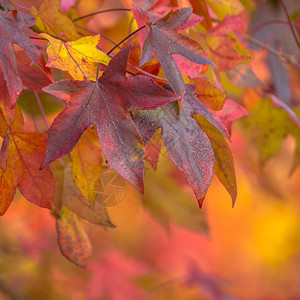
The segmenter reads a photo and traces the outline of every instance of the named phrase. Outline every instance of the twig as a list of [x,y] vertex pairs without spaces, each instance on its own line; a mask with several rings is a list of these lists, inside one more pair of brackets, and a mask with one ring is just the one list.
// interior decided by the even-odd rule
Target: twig
[[[128,63],[130,66],[138,71],[143,74],[151,77],[154,79],[164,82],[168,82],[166,79],[159,77],[147,72],[136,66],[135,66],[128,62]],[[118,44],[106,36],[102,34],[99,35],[110,42],[117,47],[117,48],[122,49]],[[99,33],[96,32],[76,24],[74,25],[79,28],[87,31],[93,34],[98,35]],[[129,71],[125,71],[128,73],[132,75],[137,75]],[[110,57],[112,56],[110,55],[109,55]]]
[[279,0],[286,16],[292,33],[296,43],[299,49],[300,47],[300,43],[299,38],[296,31],[294,26],[291,20],[286,6],[284,2],[284,0]]
[[32,8],[30,8],[23,6],[19,4],[17,4],[15,5],[23,10],[29,11],[33,12],[38,13],[38,11]]
[[291,56],[276,50],[264,44],[251,36],[247,35],[246,38],[247,39],[254,44],[261,48],[263,48],[267,50],[270,53],[281,59],[284,59],[284,61],[293,65],[297,67],[298,68],[300,68],[299,64],[297,64],[297,60],[293,57]]
[[36,99],[37,101],[37,103],[41,112],[44,123],[47,129],[49,129],[49,124],[47,120],[46,115],[44,110],[39,96],[37,92],[35,91],[33,91]]
[[31,115],[31,119],[32,119],[34,125],[35,131],[38,131],[38,127],[35,115],[34,114],[33,108],[29,99],[28,100],[28,96],[25,92],[24,95],[24,97],[26,101]]
[[120,11],[131,11],[130,9],[122,8],[118,8],[116,9],[110,9],[99,11],[89,14],[73,19],[72,21],[75,22],[82,19],[90,17],[95,15],[109,12]]
[[138,32],[146,27],[145,25],[141,27],[136,30],[130,34],[117,44],[109,51],[108,51],[107,55],[109,55],[111,53],[117,48],[125,41]]
[[148,76],[152,77],[154,79],[158,79],[156,80],[162,81],[167,83],[169,82],[165,79],[152,74],[147,72],[136,66],[135,66],[132,64],[128,62],[129,65],[141,73]]
[[286,21],[282,20],[269,20],[271,21],[267,21],[262,23],[254,29],[251,33],[251,35],[254,35],[264,27],[271,24],[281,24],[288,25],[290,24]]
[[[98,35],[99,35],[105,39],[110,42],[114,45],[116,45],[116,43],[108,37],[102,34],[89,29],[79,25],[75,24],[76,27],[86,31],[93,34]],[[120,49],[122,48],[120,47],[119,47]]]

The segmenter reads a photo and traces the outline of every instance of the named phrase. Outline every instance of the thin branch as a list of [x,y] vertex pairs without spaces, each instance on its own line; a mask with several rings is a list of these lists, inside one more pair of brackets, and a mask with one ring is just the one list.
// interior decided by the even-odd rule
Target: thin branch
[[29,11],[32,12],[38,13],[38,11],[32,8],[33,7],[29,8],[21,5],[20,4],[16,4],[16,6],[23,10]]
[[[136,76],[136,74],[127,70],[126,69],[126,73],[127,73],[133,76]],[[129,62],[126,63],[129,64]]]
[[284,2],[284,0],[279,0],[286,16],[292,33],[296,43],[298,47],[299,49],[300,47],[300,41],[294,26],[291,20],[286,6]]
[[75,22],[82,19],[90,17],[95,15],[109,12],[122,11],[131,11],[130,9],[122,8],[118,8],[116,9],[110,9],[99,11],[89,14],[73,19],[72,21]]
[[[110,42],[114,45],[116,45],[116,43],[108,37],[102,34],[89,29],[79,25],[75,24],[75,27],[79,28],[93,34],[98,35],[99,35],[105,39]],[[120,49],[122,48],[120,47],[119,47]],[[81,35],[83,35],[82,33]]]
[[300,67],[295,58],[291,56],[276,50],[276,49],[270,47],[259,41],[251,36],[247,35],[246,38],[247,39],[252,43],[261,48],[265,49],[270,53],[281,59],[286,62],[295,66],[298,68],[300,68]]
[[141,73],[148,76],[152,77],[154,79],[164,82],[168,83],[169,82],[165,79],[152,74],[147,72],[136,66],[135,66],[128,62],[129,65]]
[[46,115],[44,110],[39,96],[37,92],[35,91],[33,91],[36,99],[37,101],[37,103],[41,112],[44,123],[47,129],[49,129],[49,124],[47,120]]
[[145,28],[145,25],[141,27],[136,30],[130,34],[117,44],[109,51],[108,51],[107,55],[109,55],[111,53],[117,48],[125,41],[135,34],[141,30]]
[[28,98],[28,96],[25,92],[24,94],[24,97],[26,101],[31,115],[31,119],[32,119],[34,125],[35,131],[38,131],[38,127],[35,115],[34,114],[33,108],[31,104],[31,102]]
[[289,25],[289,23],[287,21],[283,20],[269,20],[271,21],[267,21],[262,23],[254,29],[251,33],[251,35],[255,35],[255,34],[266,26],[270,25],[271,24],[280,24]]

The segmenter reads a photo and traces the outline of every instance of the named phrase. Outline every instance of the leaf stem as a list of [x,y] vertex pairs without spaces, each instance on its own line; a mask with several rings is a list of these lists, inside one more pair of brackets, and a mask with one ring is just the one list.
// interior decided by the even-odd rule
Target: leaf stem
[[96,80],[97,82],[99,77],[100,64],[101,66],[100,62],[97,67]]
[[294,26],[291,20],[286,6],[284,2],[284,0],[279,0],[286,16],[288,21],[288,23],[294,38],[296,43],[298,47],[299,49],[300,47],[300,41]]
[[[117,47],[117,48],[122,49],[119,45],[108,37],[100,33],[98,33],[94,31],[76,24],[75,25],[75,26],[81,29],[86,30],[86,31],[96,35],[99,34],[100,34],[100,36],[107,40]],[[168,82],[166,79],[159,77],[147,72],[136,66],[135,66],[128,62],[128,63],[130,66],[138,71],[143,74],[153,78],[154,79],[164,82]],[[128,73],[134,76],[136,76],[137,75],[129,71],[125,71]],[[101,48],[100,50],[102,51]]]
[[125,41],[135,34],[141,30],[145,28],[145,25],[141,27],[136,30],[130,34],[117,44],[109,51],[108,51],[107,55],[111,54],[116,48],[117,48]]
[[37,103],[41,112],[44,123],[47,129],[49,129],[49,124],[47,120],[46,115],[44,110],[39,96],[37,92],[35,91],[33,91],[36,99],[37,101]]
[[[79,28],[93,34],[98,35],[99,35],[105,39],[110,42],[114,45],[116,45],[116,43],[108,37],[102,34],[89,29],[79,25],[75,24],[75,27]],[[83,34],[79,33],[79,34],[83,36]]]
[[39,37],[35,37],[29,36],[30,39],[42,40],[49,41],[47,39]]
[[35,115],[34,114],[33,108],[31,104],[31,102],[28,98],[28,96],[25,92],[24,94],[24,97],[26,101],[31,115],[31,119],[32,119],[34,125],[35,131],[38,131],[38,127]]
[[130,9],[122,8],[117,8],[115,9],[110,9],[99,11],[89,14],[73,19],[72,21],[75,22],[82,19],[90,17],[95,15],[109,12],[122,11],[131,11]]
[[164,78],[157,76],[147,72],[148,71],[145,71],[142,69],[136,66],[135,66],[128,62],[129,65],[141,73],[148,76],[160,81],[168,83],[168,81]]

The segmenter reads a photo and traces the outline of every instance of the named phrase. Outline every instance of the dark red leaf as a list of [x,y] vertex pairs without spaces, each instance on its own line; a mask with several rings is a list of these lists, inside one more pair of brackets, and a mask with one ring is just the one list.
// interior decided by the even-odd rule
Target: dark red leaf
[[[140,2],[142,1],[134,1],[134,4],[138,7],[146,11],[151,23],[154,23],[159,19],[163,17],[167,14],[169,13],[170,9],[177,10],[177,8],[172,7],[172,8],[168,6],[169,4],[169,0],[157,0],[155,4],[153,3],[146,3],[146,1]],[[182,24],[184,25],[179,28],[179,30],[185,30],[198,24],[203,20],[203,18],[196,14],[192,13],[186,23]],[[138,18],[136,13],[135,15],[134,13],[135,18]],[[139,23],[138,24],[139,26],[143,26]],[[133,11],[136,12],[136,10]]]
[[174,54],[178,54],[186,58],[195,63],[207,65],[207,64],[214,65],[209,59],[205,57],[204,53],[201,47],[198,43],[186,36],[178,33],[177,30],[183,26],[187,21],[189,19],[192,12],[192,8],[185,8],[174,11],[176,12],[171,11],[164,17],[153,24],[143,10],[138,9],[141,14],[144,17],[148,34],[143,47],[142,54],[140,62],[140,66],[153,59],[157,56],[160,62],[166,77],[170,83],[176,94],[182,96],[184,91],[184,81],[181,73],[175,61],[172,56]]
[[43,92],[42,88],[52,83],[52,82],[40,69],[33,66],[32,65],[30,58],[22,51],[18,51],[16,54],[17,65],[19,74],[21,78],[23,84],[23,88],[26,88],[31,89],[38,92]]
[[47,92],[65,100],[72,100],[68,106],[58,115],[49,129],[47,153],[41,167],[42,169],[58,158],[69,153],[73,149],[85,130],[95,123],[103,153],[106,157],[110,167],[114,169],[141,192],[143,192],[144,156],[143,142],[127,111],[128,108],[145,109],[154,109],[161,105],[177,99],[174,94],[160,87],[151,79],[145,76],[125,77],[126,68],[130,47],[126,47],[111,60],[107,68],[97,82],[69,80],[61,80],[43,89]]
[[17,44],[25,51],[28,56],[34,63],[42,68],[45,72],[51,78],[50,72],[48,68],[46,68],[39,51],[31,41],[30,39],[22,30],[30,27],[35,24],[36,20],[32,15],[14,10],[6,12],[0,10],[0,62],[9,93],[11,97],[12,106],[14,105],[18,96],[22,90],[22,82],[18,72],[14,49],[13,44]]
[[170,155],[170,157],[179,169],[184,172],[186,179],[193,189],[201,207],[213,174],[214,158],[214,153],[209,139],[205,133],[198,125],[192,116],[195,114],[201,114],[222,133],[226,136],[227,134],[223,127],[214,117],[209,111],[206,105],[200,102],[194,94],[195,86],[187,84],[183,103],[181,109],[181,113],[179,118],[179,108],[177,103],[169,103],[153,111],[142,112],[134,111],[132,113],[133,120],[138,128],[145,144],[147,144],[155,132],[160,128],[162,129],[162,138]]

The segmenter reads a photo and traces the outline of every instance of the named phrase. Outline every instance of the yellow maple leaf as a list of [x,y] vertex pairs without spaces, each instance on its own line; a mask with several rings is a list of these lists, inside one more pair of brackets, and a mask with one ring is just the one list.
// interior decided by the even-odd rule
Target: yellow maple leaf
[[106,54],[97,48],[100,38],[100,36],[91,36],[83,37],[75,41],[67,42],[62,41],[54,38],[45,33],[40,35],[47,39],[50,43],[47,48],[48,60],[47,66],[59,69],[68,72],[74,79],[79,80],[89,79],[90,80],[95,80],[96,78],[97,68],[99,63],[107,65],[110,59]]
[[[98,136],[95,130],[88,129],[83,135],[71,153],[73,164],[73,179],[85,198],[88,199],[92,204],[94,201],[94,191],[97,185],[100,184],[100,178],[102,174],[102,166],[101,151]],[[84,154],[89,152],[89,155]]]

